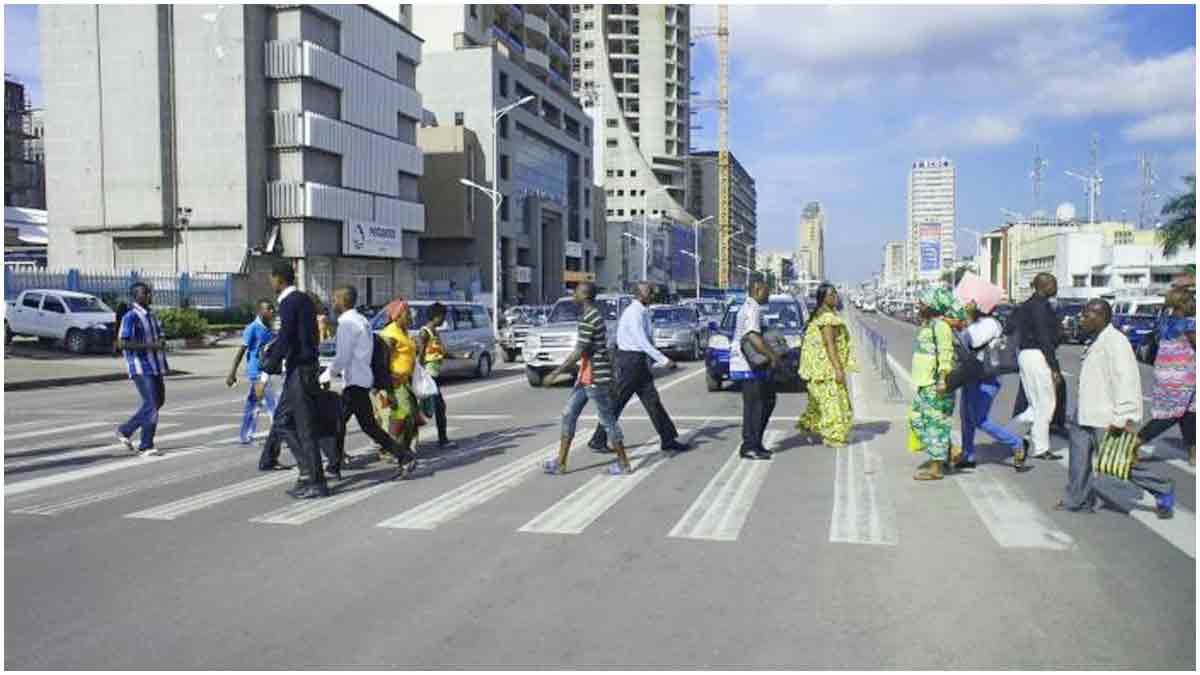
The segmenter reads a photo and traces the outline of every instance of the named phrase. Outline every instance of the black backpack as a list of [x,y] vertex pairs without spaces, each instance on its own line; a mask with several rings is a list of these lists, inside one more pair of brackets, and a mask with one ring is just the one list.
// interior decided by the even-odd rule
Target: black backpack
[[372,388],[376,390],[391,390],[393,383],[390,367],[391,361],[391,349],[387,342],[377,334],[373,334],[373,346],[370,363],[372,375]]
[[1024,319],[1023,305],[1017,309],[1010,318],[1000,336],[993,340],[988,346],[984,348],[983,373],[984,377],[995,377],[1019,372],[1018,357],[1020,349]]

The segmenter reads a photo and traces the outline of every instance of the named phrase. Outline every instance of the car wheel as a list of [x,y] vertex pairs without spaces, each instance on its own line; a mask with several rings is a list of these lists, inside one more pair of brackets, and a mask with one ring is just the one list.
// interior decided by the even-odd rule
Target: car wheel
[[690,360],[695,361],[701,360],[702,356],[700,345],[700,339],[698,335],[694,339],[690,356]]
[[9,322],[6,320],[4,325],[5,329],[5,346],[11,344],[13,338],[13,334],[10,328]]
[[503,349],[503,358],[504,362],[509,363],[515,361],[518,352],[515,350],[507,349]]
[[706,371],[706,380],[707,390],[710,392],[717,392],[722,390],[722,384],[720,380],[715,378],[712,374]]
[[86,352],[87,344],[86,337],[83,332],[77,329],[71,329],[66,335],[64,341],[64,345],[69,352],[76,354],[82,354]]
[[536,369],[527,367],[525,370],[527,380],[530,386],[535,387],[541,387],[543,384],[543,374]]
[[482,353],[479,358],[474,372],[475,378],[486,378],[491,373],[492,367],[492,360],[490,354],[486,353]]

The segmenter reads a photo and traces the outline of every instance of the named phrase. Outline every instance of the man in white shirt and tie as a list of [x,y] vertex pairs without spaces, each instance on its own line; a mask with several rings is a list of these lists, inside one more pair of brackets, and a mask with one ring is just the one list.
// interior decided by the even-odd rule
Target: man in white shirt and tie
[[[365,434],[386,450],[397,456],[402,452],[402,448],[381,428],[376,420],[370,397],[373,381],[371,363],[374,346],[374,337],[370,322],[355,309],[357,302],[357,292],[354,286],[345,286],[335,290],[333,298],[333,309],[337,315],[336,352],[334,361],[321,377],[323,382],[329,382],[332,377],[339,376],[343,379],[342,401],[343,427],[353,415]],[[331,460],[325,472],[340,479],[340,470],[344,455],[344,434],[338,438],[336,454]]]
[[[626,404],[636,393],[660,438],[662,450],[676,452],[688,450],[689,446],[678,441],[678,432],[661,402],[651,371],[649,359],[658,365],[673,369],[678,366],[657,349],[650,338],[650,321],[646,309],[653,295],[653,285],[642,281],[636,288],[636,298],[623,312],[618,323],[613,400],[613,414],[618,418]],[[596,452],[607,452],[607,436],[602,426],[598,426],[588,445]]]

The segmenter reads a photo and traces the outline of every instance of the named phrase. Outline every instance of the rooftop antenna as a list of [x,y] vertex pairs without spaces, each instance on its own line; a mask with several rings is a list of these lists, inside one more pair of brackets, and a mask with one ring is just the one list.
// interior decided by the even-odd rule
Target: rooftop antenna
[[1089,174],[1085,176],[1069,170],[1064,172],[1068,176],[1075,178],[1084,183],[1084,188],[1088,201],[1088,220],[1089,224],[1096,222],[1098,207],[1098,199],[1101,193],[1103,179],[1100,173],[1099,162],[1099,143],[1097,134],[1093,134],[1090,152],[1090,167]]
[[1033,162],[1033,167],[1031,172],[1033,201],[1031,213],[1036,214],[1040,207],[1040,192],[1043,179],[1043,171],[1049,164],[1048,160],[1043,159],[1040,154],[1040,145],[1035,146],[1035,156]]

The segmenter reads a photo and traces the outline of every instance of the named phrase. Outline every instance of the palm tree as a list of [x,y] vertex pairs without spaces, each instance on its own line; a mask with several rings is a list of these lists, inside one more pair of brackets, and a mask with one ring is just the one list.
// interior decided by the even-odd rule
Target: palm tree
[[1195,198],[1196,176],[1185,176],[1183,180],[1190,188],[1188,192],[1173,197],[1164,204],[1161,213],[1165,216],[1170,216],[1170,220],[1164,222],[1158,232],[1158,241],[1163,247],[1164,256],[1171,256],[1184,244],[1194,248],[1196,239]]

